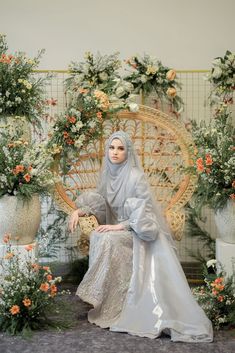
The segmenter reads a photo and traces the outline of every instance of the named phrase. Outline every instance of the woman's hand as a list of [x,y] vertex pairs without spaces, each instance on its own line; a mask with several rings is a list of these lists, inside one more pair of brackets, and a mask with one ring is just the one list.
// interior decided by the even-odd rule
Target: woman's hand
[[70,232],[74,232],[78,224],[79,218],[80,217],[81,217],[85,215],[85,212],[84,212],[79,209],[78,209],[74,211],[73,211],[70,217],[68,228],[69,228]]
[[101,233],[103,232],[116,231],[120,231],[125,229],[123,225],[124,224],[118,224],[114,225],[100,225],[94,230]]

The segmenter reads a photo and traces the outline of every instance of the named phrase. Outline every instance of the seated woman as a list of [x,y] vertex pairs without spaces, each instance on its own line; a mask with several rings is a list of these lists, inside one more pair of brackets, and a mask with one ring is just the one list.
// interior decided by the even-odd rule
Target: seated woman
[[78,217],[87,214],[94,214],[101,225],[92,232],[90,239],[89,268],[78,288],[76,294],[84,301],[94,305],[88,314],[88,321],[104,328],[108,328],[112,331],[126,332],[130,334],[152,338],[159,337],[162,332],[169,334],[172,341],[197,342],[211,342],[213,338],[212,324],[197,303],[192,294],[177,256],[175,246],[171,236],[169,228],[161,212],[159,205],[154,202],[150,189],[143,171],[140,166],[131,141],[126,133],[119,131],[112,134],[107,143],[103,169],[98,184],[96,192],[83,193],[77,200],[78,209],[74,211],[70,219],[69,230],[74,231],[78,223]]

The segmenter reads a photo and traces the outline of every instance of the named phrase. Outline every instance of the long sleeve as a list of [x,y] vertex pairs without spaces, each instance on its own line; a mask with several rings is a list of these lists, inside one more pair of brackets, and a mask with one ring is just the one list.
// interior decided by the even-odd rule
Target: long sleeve
[[126,219],[128,219],[126,226],[130,225],[128,226],[135,232],[137,236],[143,240],[150,241],[155,240],[158,234],[159,228],[159,224],[155,213],[153,207],[152,201],[147,183],[142,175],[137,181],[135,185],[134,192],[135,197],[128,197],[124,205],[124,214]]
[[104,198],[98,193],[94,191],[88,191],[90,192],[85,192],[78,196],[76,200],[76,206],[87,214],[89,215],[91,214],[95,215],[95,216],[100,224],[105,224],[106,218],[106,203]]

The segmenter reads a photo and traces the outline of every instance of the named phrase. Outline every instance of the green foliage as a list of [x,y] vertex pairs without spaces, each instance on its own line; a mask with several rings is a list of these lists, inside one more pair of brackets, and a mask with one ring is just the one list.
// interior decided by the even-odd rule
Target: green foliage
[[7,47],[6,40],[4,35],[0,35],[0,117],[6,117],[10,115],[24,116],[31,122],[37,123],[39,125],[40,119],[44,111],[45,104],[44,95],[44,85],[47,81],[48,77],[35,78],[34,71],[38,66],[41,57],[44,51],[43,50],[39,51],[38,55],[32,59],[27,58],[24,52],[16,52],[14,55],[7,53]]
[[54,185],[54,176],[50,168],[50,165],[52,161],[52,157],[47,152],[45,144],[31,145],[20,136],[22,136],[21,132],[15,132],[15,136],[11,136],[7,131],[2,134],[0,142],[0,197],[4,195],[15,195],[28,200],[34,193],[45,193]]
[[[53,217],[53,221],[46,226],[47,227],[42,226],[43,222],[42,222],[41,226],[37,235],[37,239],[39,243],[39,257],[57,258],[59,251],[61,247],[61,244],[65,243],[68,237],[68,231],[66,228],[67,223],[66,222],[68,215],[61,211],[55,208],[53,201],[51,200],[50,206],[48,212],[43,216],[43,220],[49,220]],[[48,202],[49,204],[49,199]]]
[[80,88],[84,88],[90,90],[97,89],[102,91],[109,95],[113,93],[114,88],[116,85],[116,80],[119,79],[118,69],[121,67],[121,63],[118,57],[119,53],[117,52],[113,54],[103,56],[99,53],[95,56],[91,52],[87,52],[84,57],[85,61],[77,63],[78,62],[72,62],[69,67],[70,73],[70,77],[66,81],[66,87],[68,92],[72,92],[76,91]]
[[189,169],[198,176],[198,182],[195,195],[194,196],[194,203],[199,215],[202,206],[207,205],[211,208],[216,210],[224,207],[229,199],[235,199],[235,148],[234,144],[235,134],[235,129],[231,122],[231,113],[227,104],[222,103],[217,110],[213,121],[208,124],[201,122],[200,125],[193,123],[193,135],[197,150],[196,150],[192,168]]
[[[220,273],[216,274],[215,266],[216,260],[211,260],[207,263],[209,268],[205,267],[204,270],[204,277],[205,285],[203,286],[193,288],[192,290],[195,297],[198,302],[204,310],[208,317],[212,322],[215,329],[225,328],[229,328],[235,326],[235,288],[233,278],[233,276],[225,278],[225,274],[222,270]],[[207,271],[213,267],[215,271]],[[214,265],[209,266],[211,262]]]
[[163,100],[171,104],[178,113],[182,109],[183,101],[177,93],[176,88],[180,88],[180,84],[178,82],[176,77],[176,73],[174,70],[162,65],[161,61],[155,59],[146,54],[143,57],[137,56],[132,57],[126,61],[127,65],[132,69],[131,73],[125,77],[125,80],[133,84],[135,93],[139,93],[142,91],[144,95],[148,95],[154,92],[160,100]]
[[[200,220],[201,222],[205,221],[204,219],[200,218],[195,209],[188,204],[187,206],[187,210],[186,225],[185,230],[186,234],[190,236],[199,240],[200,242],[201,250],[197,249],[197,251],[191,250],[188,249],[189,255],[196,259],[196,260],[202,264],[204,267],[208,259],[216,257],[215,256],[215,240],[211,238],[210,234],[205,230],[200,227],[199,222]],[[204,251],[206,254],[205,256],[203,253]]]
[[224,56],[215,58],[212,64],[212,68],[208,75],[207,74],[207,78],[212,85],[211,97],[210,95],[212,105],[222,99],[225,103],[225,101],[229,101],[232,99],[231,94],[235,87],[235,54],[227,50]]
[[39,328],[43,325],[48,325],[47,317],[49,310],[53,305],[55,296],[57,295],[57,283],[61,281],[60,277],[54,278],[49,267],[39,265],[33,262],[32,253],[33,248],[29,245],[24,246],[27,253],[24,259],[12,247],[10,243],[10,235],[6,234],[4,238],[6,245],[5,255],[1,262],[2,272],[2,279],[0,287],[0,330],[13,334],[22,333]]

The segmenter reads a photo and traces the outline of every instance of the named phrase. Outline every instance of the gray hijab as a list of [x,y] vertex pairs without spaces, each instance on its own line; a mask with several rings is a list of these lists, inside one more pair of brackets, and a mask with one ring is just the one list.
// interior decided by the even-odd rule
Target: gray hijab
[[[102,172],[101,172],[98,184],[97,190],[105,199],[108,204],[111,214],[114,208],[123,206],[128,196],[128,186],[131,179],[131,170],[134,168],[138,169],[138,172],[143,175],[143,179],[146,180],[144,172],[139,161],[132,142],[128,134],[122,131],[117,131],[111,135],[107,142],[105,150],[105,154]],[[119,139],[124,146],[126,153],[126,158],[121,164],[113,164],[109,158],[109,147],[114,139]],[[153,209],[153,211],[156,215],[160,226],[163,231],[170,236],[170,229],[162,212],[161,205],[154,200],[151,191],[150,191],[148,182],[146,182],[147,187],[145,197],[150,198]],[[171,243],[172,239],[170,239]]]
[[[138,158],[134,150],[132,142],[130,138],[125,132],[121,131],[117,131],[111,135],[107,142],[105,152],[104,162],[103,169],[98,185],[98,190],[105,198],[108,203],[111,207],[119,207],[123,205],[125,201],[127,193],[127,186],[130,179],[131,169],[134,167],[140,168]],[[122,143],[124,147],[126,154],[125,159],[122,163],[118,164],[114,164],[110,161],[109,156],[109,148],[111,144],[114,139],[119,139]]]

